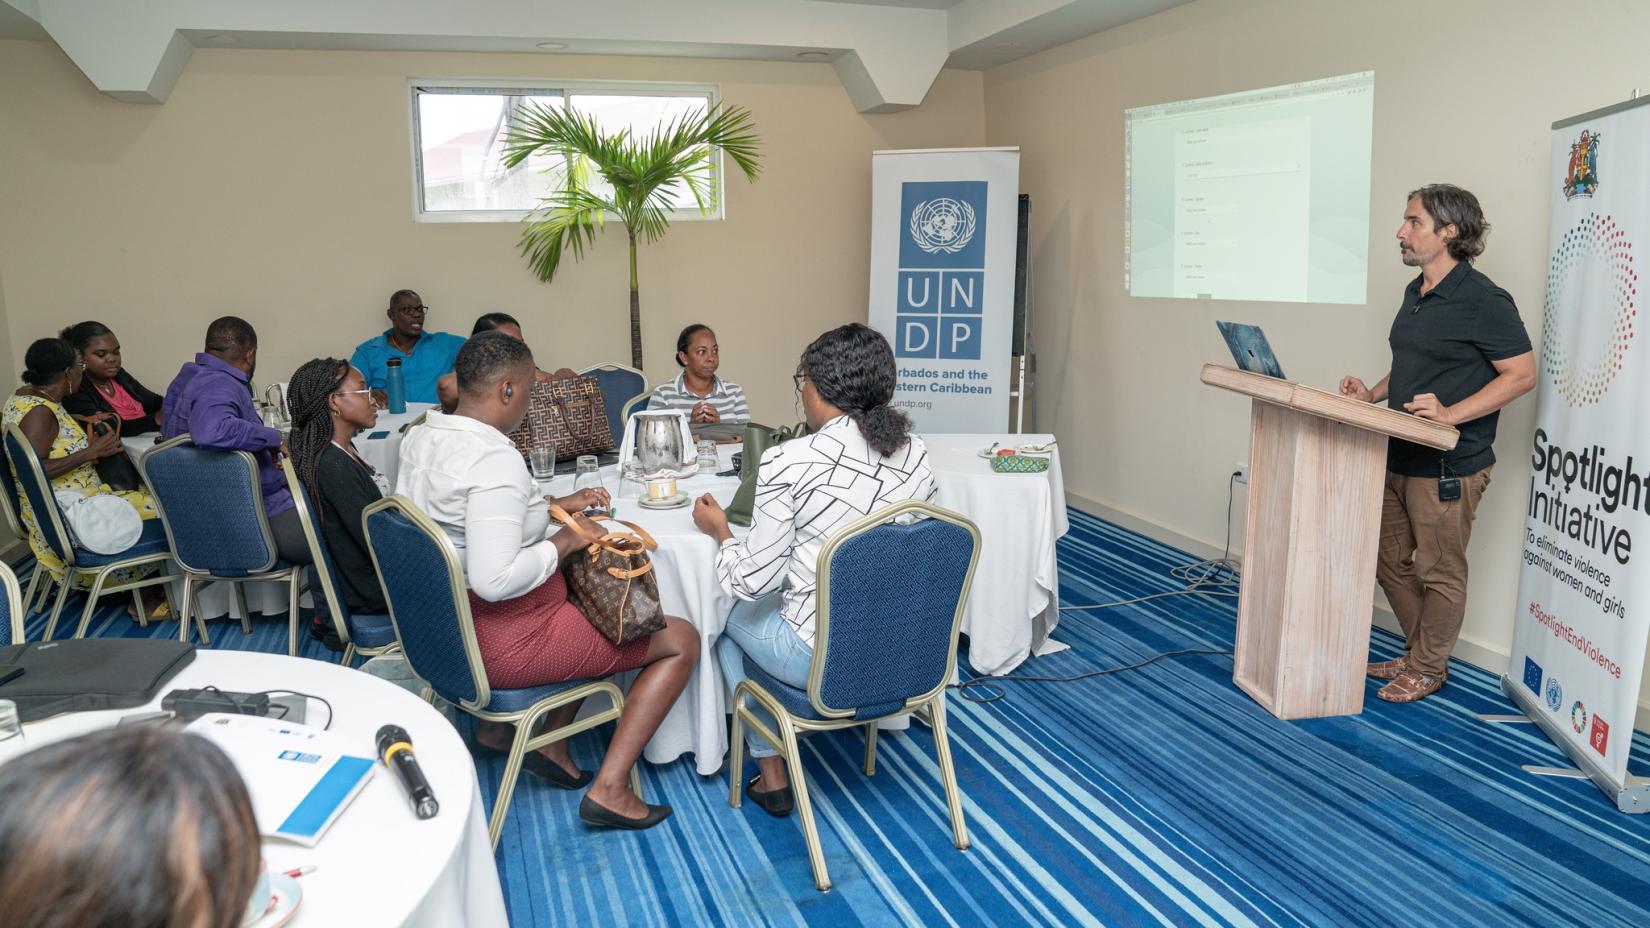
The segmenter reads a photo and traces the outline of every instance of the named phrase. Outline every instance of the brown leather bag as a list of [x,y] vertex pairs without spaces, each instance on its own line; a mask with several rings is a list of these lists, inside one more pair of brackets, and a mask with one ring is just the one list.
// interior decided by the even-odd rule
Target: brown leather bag
[[600,536],[589,535],[562,507],[551,505],[550,513],[587,542],[587,547],[570,558],[565,568],[570,600],[601,633],[616,645],[623,645],[661,630],[665,627],[656,578],[648,552],[657,548],[657,543],[645,530],[631,522],[620,522],[634,533],[610,532]]
[[532,386],[528,413],[521,425],[509,437],[525,458],[534,447],[555,447],[557,460],[565,460],[579,455],[607,452],[615,448],[602,391],[595,377],[579,376],[543,381],[535,380]]

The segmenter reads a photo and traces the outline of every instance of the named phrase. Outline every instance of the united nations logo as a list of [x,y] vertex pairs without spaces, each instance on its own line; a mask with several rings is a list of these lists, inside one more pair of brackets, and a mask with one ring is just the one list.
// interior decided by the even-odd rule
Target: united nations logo
[[969,203],[948,197],[939,197],[919,203],[913,210],[909,222],[909,231],[915,243],[924,252],[930,254],[954,254],[962,250],[972,238],[976,230],[975,211]]
[[1549,677],[1545,689],[1545,699],[1549,710],[1557,713],[1562,705],[1562,690],[1558,680],[1554,677]]
[[1579,734],[1587,730],[1589,716],[1588,711],[1582,702],[1578,700],[1573,703],[1571,711],[1571,724],[1574,731]]

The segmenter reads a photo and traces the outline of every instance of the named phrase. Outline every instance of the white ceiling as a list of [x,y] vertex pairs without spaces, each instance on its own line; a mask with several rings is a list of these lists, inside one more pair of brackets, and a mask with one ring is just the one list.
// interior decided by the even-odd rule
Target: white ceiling
[[55,40],[100,90],[126,102],[163,103],[196,47],[298,48],[684,56],[830,62],[859,111],[887,113],[919,104],[942,67],[982,70],[1165,10],[1189,0],[691,0],[269,0],[0,0],[0,37]]

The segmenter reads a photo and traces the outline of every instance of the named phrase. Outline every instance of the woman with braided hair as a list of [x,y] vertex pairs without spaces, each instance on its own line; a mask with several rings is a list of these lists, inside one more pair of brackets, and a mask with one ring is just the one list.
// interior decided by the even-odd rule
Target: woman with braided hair
[[[358,432],[373,427],[379,413],[362,373],[342,359],[313,359],[297,369],[288,383],[288,402],[293,426],[288,439],[294,470],[307,489],[318,528],[331,555],[346,606],[354,614],[383,615],[388,613],[362,528],[362,510],[390,491],[383,477],[362,459],[351,443]],[[336,631],[318,612],[310,634],[331,647],[337,643]]]

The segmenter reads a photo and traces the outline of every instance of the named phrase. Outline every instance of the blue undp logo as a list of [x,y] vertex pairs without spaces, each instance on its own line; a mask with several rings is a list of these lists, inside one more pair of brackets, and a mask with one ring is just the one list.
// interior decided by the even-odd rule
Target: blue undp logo
[[902,225],[898,275],[896,357],[977,360],[981,357],[981,336],[984,290],[985,236],[988,183],[984,181],[949,181],[945,182],[907,182],[902,185],[900,221]]

